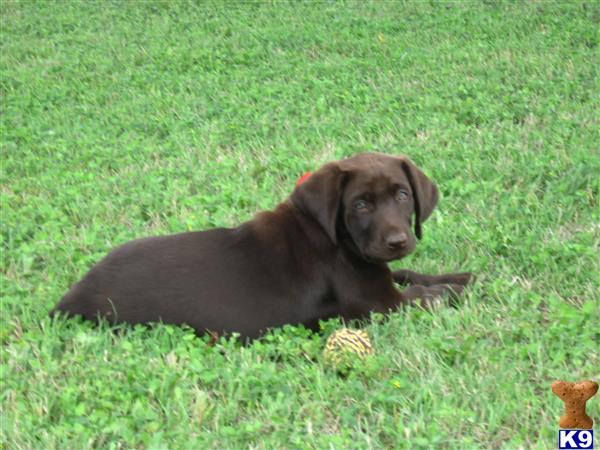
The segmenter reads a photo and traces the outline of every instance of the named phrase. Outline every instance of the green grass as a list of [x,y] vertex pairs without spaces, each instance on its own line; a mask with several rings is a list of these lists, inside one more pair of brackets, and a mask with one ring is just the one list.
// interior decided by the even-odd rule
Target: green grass
[[[555,448],[562,403],[549,389],[553,380],[600,379],[599,340],[599,159],[599,3],[481,2],[443,4],[420,2],[250,4],[115,2],[6,2],[1,3],[1,317],[1,449],[122,448],[326,448],[349,449],[386,448]],[[130,328],[118,333],[78,321],[50,321],[46,312],[108,250],[134,237],[237,224],[285,199],[300,174],[332,159],[372,150],[408,155],[436,181],[443,196],[414,255],[393,266],[433,272],[472,270],[478,277],[459,309],[399,312],[366,325],[377,353],[343,378],[324,366],[321,353],[327,333],[341,325],[335,321],[325,322],[322,336],[289,327],[245,348],[224,339],[212,348],[185,329],[165,326]],[[600,422],[599,396],[589,401],[588,411]]]

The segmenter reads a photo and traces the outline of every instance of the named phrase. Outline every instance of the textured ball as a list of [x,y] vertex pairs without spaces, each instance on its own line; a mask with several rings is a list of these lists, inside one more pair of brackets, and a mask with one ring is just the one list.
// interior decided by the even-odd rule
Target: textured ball
[[325,348],[323,352],[324,361],[328,364],[332,365],[340,369],[346,369],[351,367],[356,358],[363,358],[372,353],[373,349],[368,334],[363,330],[354,330],[345,328],[336,331],[330,335],[326,342]]

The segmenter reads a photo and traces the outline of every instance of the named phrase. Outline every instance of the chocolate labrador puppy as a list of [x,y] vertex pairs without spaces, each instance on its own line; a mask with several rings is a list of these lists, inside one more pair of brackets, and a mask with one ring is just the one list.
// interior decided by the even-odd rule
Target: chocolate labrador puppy
[[[367,152],[338,162],[328,163],[296,187],[289,198],[272,211],[263,212],[236,228],[222,228],[135,240],[118,247],[97,264],[62,299],[52,312],[80,315],[87,319],[105,318],[112,322],[139,323],[159,322],[190,325],[198,332],[239,333],[242,338],[256,338],[270,328],[291,324],[301,324],[311,329],[318,329],[319,320],[340,316],[347,320],[367,318],[371,312],[387,313],[403,305],[417,304],[426,307],[442,295],[460,295],[471,274],[426,275],[404,270],[392,272],[386,263],[405,257],[414,250],[417,238],[421,238],[423,222],[429,217],[437,202],[437,187],[407,158]],[[393,282],[411,285],[401,293]]]

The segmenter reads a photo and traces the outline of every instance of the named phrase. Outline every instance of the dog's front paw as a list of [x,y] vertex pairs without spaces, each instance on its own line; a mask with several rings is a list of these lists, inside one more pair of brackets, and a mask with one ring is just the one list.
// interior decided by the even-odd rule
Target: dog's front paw
[[461,273],[451,274],[447,282],[450,284],[457,284],[463,286],[465,286],[474,280],[474,276],[473,273],[469,272],[465,272]]

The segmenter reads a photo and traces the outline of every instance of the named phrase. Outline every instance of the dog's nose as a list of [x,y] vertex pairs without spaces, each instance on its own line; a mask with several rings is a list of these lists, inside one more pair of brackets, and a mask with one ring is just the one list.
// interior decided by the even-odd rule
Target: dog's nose
[[404,247],[406,245],[408,238],[407,234],[403,232],[399,233],[394,233],[390,235],[386,238],[386,245],[389,249],[394,250]]

